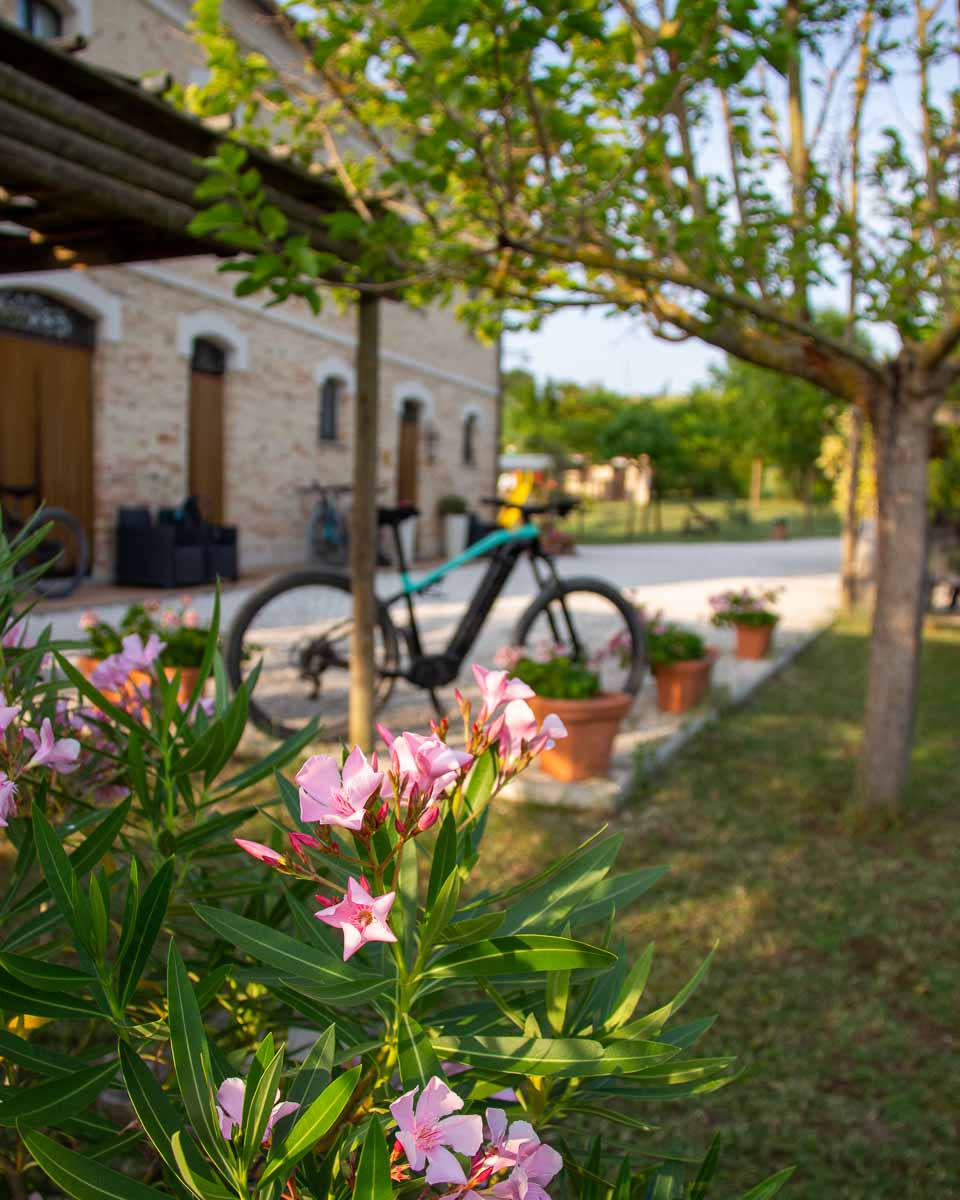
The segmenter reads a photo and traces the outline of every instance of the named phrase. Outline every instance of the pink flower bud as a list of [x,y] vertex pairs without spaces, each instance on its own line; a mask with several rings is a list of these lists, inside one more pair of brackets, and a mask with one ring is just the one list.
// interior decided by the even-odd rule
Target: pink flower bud
[[402,836],[406,833],[406,826],[399,818],[395,818],[395,822],[394,823],[396,832]]
[[379,807],[376,814],[376,820],[378,825],[382,824],[389,812],[389,804],[384,800]]
[[433,826],[438,819],[440,810],[437,804],[427,808],[421,816],[417,824],[417,831],[424,832]]
[[305,834],[298,832],[290,832],[289,839],[292,850],[301,861],[307,861],[304,851],[304,847],[308,847],[322,851],[324,848],[322,843],[316,838],[311,835]]
[[235,838],[235,842],[238,846],[257,860],[274,867],[284,866],[285,861],[284,857],[271,848],[261,843]]

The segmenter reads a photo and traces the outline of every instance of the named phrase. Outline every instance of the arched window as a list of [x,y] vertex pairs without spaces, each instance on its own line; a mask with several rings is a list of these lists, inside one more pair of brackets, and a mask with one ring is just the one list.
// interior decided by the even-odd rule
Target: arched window
[[462,461],[463,465],[472,466],[476,464],[476,449],[475,445],[477,424],[478,420],[476,413],[468,413],[465,417],[463,422]]
[[339,431],[341,380],[334,376],[327,376],[320,385],[318,439],[321,444],[339,441]]
[[60,37],[63,33],[63,17],[61,11],[47,0],[19,0],[18,9],[18,22],[20,27],[37,38],[48,39]]

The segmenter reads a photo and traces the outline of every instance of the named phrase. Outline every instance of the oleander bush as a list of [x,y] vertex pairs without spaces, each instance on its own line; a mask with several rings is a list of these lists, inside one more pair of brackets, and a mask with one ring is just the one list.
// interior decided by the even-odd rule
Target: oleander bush
[[[599,833],[559,860],[532,863],[524,882],[489,892],[470,884],[482,854],[487,817],[504,786],[563,730],[555,719],[538,729],[522,685],[502,671],[475,670],[483,699],[476,712],[461,699],[462,740],[440,723],[424,734],[383,732],[381,754],[310,755],[291,779],[283,770],[317,735],[312,727],[251,766],[234,766],[254,679],[230,698],[216,650],[219,620],[213,617],[200,674],[215,677],[215,696],[178,701],[177,681],[154,669],[149,687],[122,688],[111,701],[78,672],[35,615],[13,571],[26,543],[0,546],[0,1014],[0,1180],[11,1198],[68,1196],[83,1200],[230,1200],[386,1200],[394,1196],[505,1200],[699,1198],[714,1193],[718,1144],[703,1157],[663,1152],[655,1128],[676,1101],[691,1101],[733,1079],[733,1059],[697,1057],[694,1046],[713,1020],[683,1009],[706,973],[709,957],[670,1002],[651,1008],[643,1002],[654,949],[630,962],[619,933],[620,913],[655,884],[663,868],[614,872],[620,838]],[[633,1131],[635,1152],[621,1160],[605,1149],[603,1131],[614,1123]],[[753,1200],[778,1192],[787,1170],[749,1192]],[[256,821],[260,840],[233,837],[247,821]]]

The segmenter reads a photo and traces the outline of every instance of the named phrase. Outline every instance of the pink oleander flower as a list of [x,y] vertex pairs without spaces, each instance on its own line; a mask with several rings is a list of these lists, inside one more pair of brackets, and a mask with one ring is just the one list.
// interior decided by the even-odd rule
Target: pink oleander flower
[[274,867],[284,865],[285,861],[283,856],[271,848],[261,843],[244,839],[234,838],[235,844],[257,860]]
[[96,787],[94,793],[96,802],[100,804],[111,804],[120,802],[130,794],[130,789],[126,786],[116,783],[104,784]]
[[10,626],[0,639],[0,643],[5,648],[19,648],[26,649],[33,645],[33,639],[29,638],[25,622],[21,620]]
[[344,940],[343,961],[348,960],[365,942],[397,942],[396,937],[387,924],[387,918],[395,899],[395,891],[373,898],[364,881],[349,878],[347,888],[347,894],[339,903],[326,907],[315,913],[316,918],[328,925],[341,930]]
[[559,717],[551,713],[545,717],[542,725],[538,726],[535,714],[524,700],[515,700],[506,705],[503,725],[500,734],[500,753],[507,758],[516,758],[525,746],[527,750],[535,754],[553,747],[555,740],[567,736],[567,731]]
[[25,727],[22,732],[27,741],[33,746],[35,753],[25,766],[24,770],[43,765],[58,773],[65,774],[72,772],[79,764],[80,742],[73,738],[56,738],[49,718],[43,718],[39,735],[32,729]]
[[[218,1090],[216,1110],[222,1136],[227,1140],[231,1140],[235,1133],[240,1131],[243,1109],[246,1084],[244,1080],[238,1077],[225,1079]],[[300,1108],[298,1103],[289,1101],[280,1103],[280,1093],[279,1088],[276,1093],[276,1100],[268,1119],[262,1143],[266,1144],[271,1138],[275,1124],[284,1117]]]
[[[395,737],[383,726],[377,728],[391,750],[391,771],[401,778],[401,799],[408,800],[416,793],[427,797],[430,802],[437,800],[456,780],[461,771],[472,763],[473,755],[453,749],[435,735],[423,736],[408,732]],[[384,794],[389,794],[385,787]]]
[[477,664],[473,664],[472,671],[481,692],[484,711],[489,717],[502,704],[517,700],[527,700],[535,694],[533,689],[519,679],[509,678],[507,670],[490,671]]
[[398,1126],[397,1139],[404,1151],[411,1170],[419,1173],[427,1163],[426,1184],[465,1184],[467,1180],[462,1166],[451,1151],[472,1157],[479,1149],[483,1139],[482,1119],[478,1116],[452,1116],[464,1103],[440,1077],[435,1076],[426,1084],[414,1108],[414,1099],[420,1088],[413,1088],[389,1106]]
[[151,633],[145,643],[140,635],[134,633],[126,636],[122,639],[122,655],[128,662],[130,669],[137,669],[149,672],[165,646],[156,633]]
[[91,610],[83,612],[79,619],[79,624],[82,629],[87,630],[95,628],[99,623],[99,618],[97,613]]
[[368,801],[380,792],[383,776],[376,768],[375,756],[368,762],[360,747],[354,747],[340,771],[335,759],[327,755],[310,756],[295,777],[299,790],[301,818],[304,822],[337,826],[358,832],[362,827]]
[[189,629],[194,629],[198,628],[200,621],[199,615],[195,609],[187,609],[182,615],[182,623],[184,628]]
[[0,733],[5,732],[10,725],[18,716],[21,710],[19,705],[7,705],[4,691],[0,691]]
[[6,828],[9,820],[17,815],[17,805],[16,798],[17,786],[14,781],[9,779],[4,771],[0,770],[0,828]]
[[123,687],[127,681],[131,669],[125,656],[121,652],[109,656],[101,661],[91,674],[90,679],[95,686],[102,691],[115,691]]

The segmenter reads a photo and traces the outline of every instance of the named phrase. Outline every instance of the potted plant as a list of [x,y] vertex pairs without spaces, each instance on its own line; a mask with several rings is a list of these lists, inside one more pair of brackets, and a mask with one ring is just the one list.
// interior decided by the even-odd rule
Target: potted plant
[[782,589],[753,589],[746,587],[739,590],[729,590],[711,597],[710,604],[713,611],[712,622],[718,626],[733,626],[736,631],[736,654],[738,658],[755,660],[764,658],[769,650],[774,628],[780,618],[773,607]]
[[443,522],[444,553],[447,559],[452,559],[464,551],[467,545],[469,530],[469,518],[466,499],[454,493],[441,497],[437,504],[437,511]]
[[[145,645],[153,634],[163,643],[158,661],[168,679],[180,673],[179,700],[185,703],[195,687],[210,627],[202,624],[189,596],[183,596],[176,607],[163,607],[159,601],[151,600],[129,606],[116,627],[92,612],[84,613],[79,621],[87,636],[86,652],[77,658],[77,667],[88,678],[106,658],[124,652],[123,639],[132,634],[137,634]],[[140,668],[132,667],[130,673],[131,685],[140,687],[149,682],[149,675]]]
[[599,675],[586,664],[571,657],[564,646],[550,646],[534,658],[526,648],[513,648],[511,672],[536,693],[527,700],[539,724],[551,713],[557,715],[570,735],[542,752],[540,767],[553,778],[564,782],[606,775],[609,770],[613,742],[621,722],[632,705],[633,697],[625,692],[601,693]]
[[717,650],[707,647],[699,635],[672,622],[665,622],[659,613],[647,623],[647,643],[648,657],[657,686],[659,708],[664,712],[683,713],[700,704],[710,687],[712,669],[717,656]]
[[773,520],[770,527],[770,535],[773,540],[786,540],[789,534],[788,520],[784,517],[780,517]]

